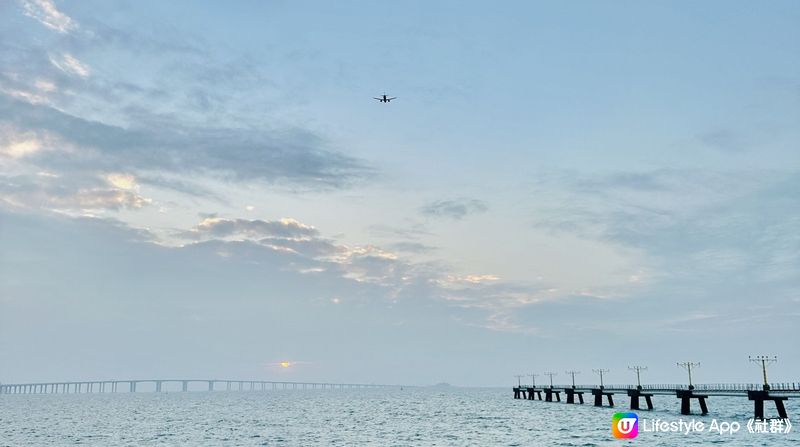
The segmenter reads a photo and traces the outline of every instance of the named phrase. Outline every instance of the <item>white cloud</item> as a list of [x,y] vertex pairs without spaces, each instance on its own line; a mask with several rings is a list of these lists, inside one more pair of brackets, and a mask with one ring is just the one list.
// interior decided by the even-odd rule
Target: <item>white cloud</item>
[[52,65],[64,72],[68,74],[75,75],[86,79],[91,73],[90,67],[68,53],[64,53],[58,58],[51,56],[49,59]]
[[152,203],[151,199],[138,194],[134,180],[123,175],[109,176],[114,182],[108,179],[87,178],[43,171],[34,174],[0,175],[0,201],[17,208],[39,211],[56,211],[71,215],[79,215],[88,211],[97,211],[142,208]]
[[0,158],[5,157],[16,159],[22,159],[33,155],[43,151],[60,149],[67,150],[71,149],[54,136],[46,132],[22,131],[12,125],[4,124],[0,124]]
[[21,158],[37,152],[41,149],[41,145],[39,141],[35,139],[28,139],[26,140],[13,142],[1,148],[0,149],[0,153],[1,153],[12,158]]
[[112,186],[118,189],[130,191],[131,190],[138,190],[138,185],[134,176],[130,174],[120,173],[112,173],[105,176],[108,183]]
[[38,79],[34,82],[34,86],[39,90],[45,93],[51,93],[57,91],[57,86],[51,81],[43,79]]
[[52,0],[21,0],[21,5],[23,6],[25,15],[38,21],[45,26],[60,33],[65,33],[78,28],[78,23],[60,11],[59,11]]

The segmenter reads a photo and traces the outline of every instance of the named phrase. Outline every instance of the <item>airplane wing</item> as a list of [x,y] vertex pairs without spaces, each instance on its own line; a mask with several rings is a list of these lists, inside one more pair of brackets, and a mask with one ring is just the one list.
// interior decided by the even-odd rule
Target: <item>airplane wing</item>
[[382,101],[383,99],[384,98],[372,97],[375,99],[379,101]]
[[390,101],[394,99],[397,99],[397,97],[390,97],[392,98],[387,98],[388,101]]

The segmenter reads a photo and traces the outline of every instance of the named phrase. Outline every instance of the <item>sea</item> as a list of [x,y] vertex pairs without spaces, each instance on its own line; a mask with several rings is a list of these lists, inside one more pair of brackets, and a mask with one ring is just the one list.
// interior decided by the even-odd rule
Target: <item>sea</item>
[[[539,401],[515,400],[511,388],[432,388],[417,388],[236,391],[97,394],[56,394],[0,395],[0,446],[402,446],[607,446],[630,445],[661,446],[709,445],[742,446],[800,446],[800,427],[793,427],[788,434],[780,424],[761,425],[767,432],[750,433],[747,426],[754,405],[744,397],[710,397],[708,415],[680,416],[678,399],[672,396],[654,396],[655,411],[636,411],[639,432],[635,438],[617,439],[612,434],[612,418],[616,412],[629,412],[625,396],[617,395],[616,408]],[[787,409],[794,422],[800,414],[800,399],[789,399]],[[684,427],[691,424],[692,431],[671,432],[669,426]],[[768,416],[776,410],[768,401],[766,408]],[[647,431],[647,425],[668,430]]]

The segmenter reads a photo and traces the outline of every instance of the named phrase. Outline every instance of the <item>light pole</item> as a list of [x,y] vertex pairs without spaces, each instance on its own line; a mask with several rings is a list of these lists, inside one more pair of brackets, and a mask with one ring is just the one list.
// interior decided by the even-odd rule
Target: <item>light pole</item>
[[692,368],[694,367],[698,367],[700,366],[700,362],[692,363],[694,362],[679,362],[678,361],[677,366],[682,367],[688,371],[689,385],[689,390],[693,390],[694,388],[692,381]]
[[553,386],[553,376],[557,375],[557,373],[553,372],[545,372],[544,374],[548,376],[549,376],[550,382],[550,387],[552,390]]
[[602,368],[598,369],[593,369],[593,372],[599,374],[600,378],[600,389],[604,389],[603,374],[608,372],[611,370],[607,369],[603,369]]
[[646,366],[628,366],[629,370],[633,370],[636,371],[637,379],[637,389],[641,390],[642,388],[640,378],[640,371],[644,370],[648,370]]
[[518,388],[522,387],[521,386],[521,377],[523,377],[523,375],[515,375],[514,378],[515,376],[518,380]]
[[564,373],[571,375],[572,383],[572,388],[574,389],[576,388],[575,381],[575,375],[580,373],[580,371],[570,370],[571,371],[567,371]]
[[540,375],[538,374],[533,373],[528,375],[532,378],[532,388],[535,388],[535,377],[537,377]]
[[770,388],[767,376],[767,370],[766,365],[769,363],[774,363],[778,361],[776,356],[769,357],[771,356],[758,355],[760,356],[748,356],[749,361],[755,363],[760,363],[762,368],[763,380],[763,389],[767,392]]

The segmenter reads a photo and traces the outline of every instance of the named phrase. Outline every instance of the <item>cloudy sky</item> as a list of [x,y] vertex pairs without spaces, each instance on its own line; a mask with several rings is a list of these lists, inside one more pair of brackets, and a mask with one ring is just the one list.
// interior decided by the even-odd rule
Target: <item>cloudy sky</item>
[[[681,381],[677,361],[701,361],[697,382],[757,381],[760,370],[746,362],[749,354],[779,355],[772,379],[796,382],[800,369],[795,342],[800,334],[800,39],[798,2],[426,2],[323,1],[162,2],[5,0],[0,9],[0,381],[167,377],[206,377],[422,384],[507,385],[517,373],[582,370],[581,381],[593,383],[592,368],[609,368],[608,381],[631,382],[630,364],[648,365],[645,381]],[[387,105],[371,99],[385,92],[399,99]]]

